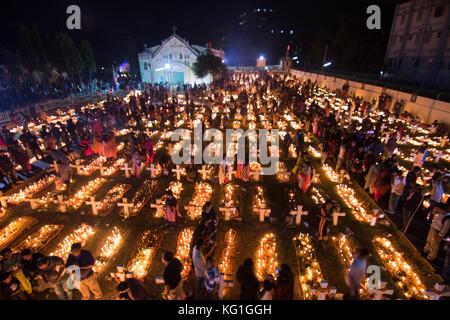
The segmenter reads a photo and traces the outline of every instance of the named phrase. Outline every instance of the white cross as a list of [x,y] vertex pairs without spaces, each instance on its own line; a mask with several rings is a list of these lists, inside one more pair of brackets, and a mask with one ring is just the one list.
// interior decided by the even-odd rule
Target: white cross
[[130,173],[133,169],[128,166],[128,163],[125,162],[123,167],[121,167],[121,170],[125,171],[125,175],[128,179],[130,177]]
[[388,133],[387,135],[382,138],[383,143],[386,144],[390,138],[390,134]]
[[0,202],[2,206],[2,207],[6,208],[7,206],[7,199],[10,197],[8,196],[3,196],[3,192],[1,190],[0,192]]
[[81,175],[82,169],[84,169],[84,166],[80,164],[75,164],[77,165],[72,165],[70,166],[77,169],[77,175]]
[[443,154],[443,152],[441,149],[437,155],[436,153],[435,163],[438,163]]
[[394,291],[394,289],[390,288],[386,288],[387,284],[387,282],[385,281],[380,281],[380,288],[378,289],[368,289],[367,292],[370,293],[374,293],[374,297],[373,300],[381,300],[383,295],[393,295]]
[[291,215],[296,216],[295,222],[296,220],[296,225],[300,225],[301,221],[302,214],[303,215],[308,215],[308,211],[303,211],[302,209],[303,207],[299,205],[297,208],[297,210],[294,210],[290,212]]
[[127,198],[123,198],[122,201],[122,203],[118,203],[117,206],[122,207],[123,207],[124,212],[124,216],[127,217],[129,216],[130,212],[130,208],[134,207],[134,203],[129,203],[127,202]]
[[228,169],[228,173],[227,171],[228,176],[228,180],[231,181],[232,181],[233,177],[234,176],[232,175],[237,173],[237,171],[234,171],[232,166],[229,166]]
[[450,296],[450,289],[446,289],[446,285],[442,283],[436,283],[433,289],[427,289],[423,291],[424,294],[434,300],[440,300],[440,298],[446,296]]
[[234,214],[236,210],[236,207],[231,207],[225,206],[227,207],[220,207],[219,210],[220,212],[224,212],[225,220],[225,221],[229,221],[232,214]]
[[156,199],[156,203],[155,204],[151,204],[151,208],[156,208],[156,210],[155,217],[159,218],[164,216],[164,204],[162,203],[162,199]]
[[279,171],[278,174],[279,175],[282,177],[283,181],[289,180],[290,179],[290,175],[291,173],[283,169],[284,170]]
[[57,198],[57,200],[53,202],[59,205],[59,210],[63,213],[67,212],[66,202],[67,204],[67,202],[63,200],[63,196],[62,195],[58,195]]
[[148,166],[146,169],[147,170],[151,172],[151,178],[155,178],[156,176],[155,172],[156,173],[158,173],[160,170],[160,168],[154,167],[156,166],[152,163],[149,168]]
[[386,127],[385,123],[383,122],[380,129],[381,129],[381,132],[384,132],[384,130]]
[[318,295],[318,300],[325,300],[327,295],[337,294],[336,293],[337,291],[335,287],[332,287],[328,288],[328,281],[324,280],[321,280],[320,283],[320,288],[310,287],[310,292],[314,294],[317,293]]
[[100,202],[96,202],[94,196],[91,196],[90,199],[90,201],[86,201],[87,206],[88,205],[91,205],[92,207],[92,211],[94,215],[98,215],[98,211],[97,204],[100,204]]
[[262,170],[260,167],[257,167],[255,171],[251,171],[250,174],[255,181],[259,181],[260,179],[261,174]]
[[57,171],[57,163],[54,159],[52,166],[51,164],[52,170],[54,170],[56,173]]
[[39,203],[39,199],[29,198],[25,198],[24,201],[29,202],[32,210],[34,210],[38,208],[37,202],[38,203]]
[[202,180],[206,180],[207,179],[209,174],[211,173],[211,169],[206,169],[206,165],[203,165],[201,170],[198,170],[198,171],[202,176]]
[[103,165],[104,164],[100,163],[99,167],[101,175],[104,176],[108,173],[107,172],[108,168],[103,166]]
[[224,293],[225,288],[229,287],[233,287],[233,281],[232,279],[226,280],[224,278],[225,274],[224,273],[220,273],[220,282],[219,289],[220,287],[219,295],[219,299],[223,299]]
[[370,226],[372,226],[372,227],[376,225],[376,222],[378,218],[383,218],[384,216],[384,215],[382,212],[381,215],[378,208],[374,208],[373,211],[374,212],[370,215],[371,219]]
[[338,222],[338,218],[342,216],[342,217],[346,215],[346,213],[343,213],[335,211],[332,213],[333,219],[333,225],[336,226]]
[[181,181],[181,175],[186,175],[185,169],[180,167],[179,165],[176,165],[176,169],[172,169],[172,172],[176,173],[177,177],[178,182],[180,179]]
[[264,218],[267,217],[269,217],[271,210],[272,209],[266,208],[254,208],[254,212],[258,214],[259,214],[259,220],[260,222],[264,222]]
[[144,132],[146,135],[151,136],[152,133],[154,133],[147,128]]
[[195,212],[197,208],[198,207],[193,204],[193,203],[191,199],[186,207],[185,205],[185,209],[189,214],[192,220],[195,220],[196,216],[195,218]]

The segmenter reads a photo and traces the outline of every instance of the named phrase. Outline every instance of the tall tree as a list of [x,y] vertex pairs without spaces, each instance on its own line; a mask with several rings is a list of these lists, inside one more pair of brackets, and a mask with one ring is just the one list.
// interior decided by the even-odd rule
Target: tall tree
[[84,67],[84,71],[88,73],[92,72],[93,73],[97,72],[96,71],[96,63],[90,43],[86,40],[82,40],[80,46],[80,54],[83,61]]
[[210,74],[216,79],[221,77],[225,75],[227,71],[227,68],[220,58],[209,53],[207,54],[202,54],[197,57],[196,61],[192,64],[192,69],[194,73],[197,77],[202,78]]

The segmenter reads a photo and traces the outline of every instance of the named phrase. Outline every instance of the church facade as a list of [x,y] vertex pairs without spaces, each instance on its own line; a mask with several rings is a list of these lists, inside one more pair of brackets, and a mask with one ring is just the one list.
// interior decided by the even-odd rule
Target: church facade
[[154,83],[168,82],[174,84],[181,83],[192,84],[209,84],[212,80],[211,75],[201,78],[197,78],[191,69],[192,65],[200,54],[205,54],[209,52],[224,59],[224,52],[221,50],[217,50],[202,46],[188,44],[190,43],[174,33],[167,39],[162,41],[162,44],[147,48],[143,52],[138,55],[140,68],[141,78],[143,82]]

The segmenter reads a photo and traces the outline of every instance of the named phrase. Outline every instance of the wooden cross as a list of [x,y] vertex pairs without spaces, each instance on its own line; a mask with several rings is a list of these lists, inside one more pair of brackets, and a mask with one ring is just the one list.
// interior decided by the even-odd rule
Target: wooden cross
[[338,222],[338,218],[342,216],[342,217],[346,215],[346,213],[342,213],[337,211],[335,211],[332,213],[333,219],[333,225],[336,226]]
[[324,280],[321,280],[320,283],[320,288],[310,287],[310,292],[314,294],[318,293],[318,300],[326,300],[326,296],[329,295],[336,294],[337,291],[335,287],[332,287],[328,288],[328,281]]
[[437,155],[436,153],[435,163],[438,163],[443,154],[443,152],[441,149]]
[[84,166],[80,164],[75,164],[77,165],[72,165],[70,166],[77,169],[77,175],[81,175],[82,169],[84,169]]
[[198,170],[198,171],[202,176],[202,180],[207,180],[208,177],[211,172],[211,169],[206,169],[206,165],[203,165],[201,170]]
[[197,208],[198,207],[194,205],[192,201],[193,200],[189,201],[188,205],[184,207],[186,208],[185,209],[189,214],[192,220],[195,220],[196,216],[195,218],[195,212]]
[[440,300],[440,298],[446,296],[450,296],[450,289],[446,289],[446,285],[443,283],[436,283],[433,289],[427,289],[423,291],[424,294],[434,300]]
[[156,210],[155,217],[159,218],[164,216],[164,204],[162,203],[162,199],[156,199],[156,203],[155,204],[151,204],[151,208],[156,208]]
[[176,30],[177,29],[175,25],[172,27],[173,33],[175,36]]
[[125,171],[125,175],[128,179],[130,177],[130,173],[133,169],[128,166],[128,163],[125,162],[123,167],[121,167],[121,170]]
[[291,215],[296,216],[295,223],[296,221],[296,225],[300,225],[301,221],[301,220],[302,215],[308,215],[308,211],[303,211],[302,209],[303,207],[299,205],[297,208],[297,210],[294,210],[290,212]]
[[87,206],[88,205],[91,205],[92,207],[92,211],[94,215],[98,215],[98,211],[97,204],[100,204],[100,202],[96,202],[94,196],[91,196],[90,199],[90,201],[86,201]]
[[62,213],[66,213],[67,212],[67,208],[66,206],[67,202],[63,200],[63,196],[58,194],[56,202],[55,200],[54,203],[59,205],[59,209]]
[[374,297],[373,300],[381,300],[383,295],[393,295],[394,291],[394,289],[390,288],[386,288],[387,286],[387,282],[385,281],[380,281],[380,288],[378,289],[368,289],[367,292],[370,293],[374,293]]
[[371,217],[370,227],[371,225],[372,227],[376,225],[376,222],[378,218],[383,218],[384,216],[384,214],[380,213],[379,209],[378,208],[374,208]]
[[147,170],[151,172],[151,178],[154,178],[158,175],[154,174],[157,173],[161,170],[159,168],[155,167],[156,166],[152,163],[149,168],[148,166],[146,169]]
[[2,191],[0,191],[0,202],[2,206],[2,207],[6,208],[7,206],[7,201],[9,197],[10,196],[4,196]]
[[231,207],[225,206],[227,207],[220,207],[219,210],[220,212],[224,212],[225,220],[225,221],[229,221],[231,217],[231,215],[235,213],[236,209],[236,207]]
[[250,173],[251,177],[256,181],[259,181],[260,179],[260,177],[262,172],[262,168],[260,167],[256,167],[256,170],[253,171],[253,169]]
[[233,173],[234,175],[238,172],[236,171],[234,171],[232,166],[229,166],[227,173],[228,177],[228,180],[231,181],[232,181],[233,177]]
[[151,131],[147,128],[144,132],[146,135],[151,136],[151,134],[154,132],[152,131]]
[[23,200],[30,203],[30,206],[33,211],[34,210],[38,208],[39,207],[37,203],[39,203],[39,199],[30,198],[26,198]]
[[254,208],[254,212],[258,214],[259,214],[259,220],[260,222],[264,222],[264,218],[267,217],[269,217],[271,210],[272,209],[266,208]]
[[179,165],[176,165],[176,169],[172,169],[172,172],[176,173],[178,182],[180,179],[181,181],[181,175],[186,175],[186,173],[183,167],[182,169]]
[[127,198],[123,198],[122,201],[122,203],[118,203],[117,206],[122,207],[123,207],[124,212],[124,216],[127,218],[129,216],[130,212],[130,208],[132,208],[134,207],[134,203],[129,203],[127,202]]

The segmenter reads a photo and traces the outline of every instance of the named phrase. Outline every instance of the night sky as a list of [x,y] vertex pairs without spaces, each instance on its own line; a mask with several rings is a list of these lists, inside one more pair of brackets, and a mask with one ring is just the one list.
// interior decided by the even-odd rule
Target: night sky
[[[390,16],[394,7],[392,4],[402,1],[387,0],[359,1],[325,1],[321,0],[307,1],[244,1],[180,1],[176,0],[162,1],[113,1],[93,0],[87,1],[73,0],[11,1],[2,4],[0,24],[1,35],[0,47],[16,48],[15,26],[17,22],[27,25],[35,24],[42,32],[52,34],[60,30],[67,31],[77,41],[85,38],[91,42],[98,65],[109,65],[114,62],[120,63],[126,53],[126,41],[129,36],[135,39],[139,50],[143,50],[144,43],[150,46],[158,44],[172,33],[172,27],[176,24],[177,34],[195,44],[203,45],[209,41],[213,41],[213,47],[217,47],[215,40],[223,35],[226,39],[225,51],[230,64],[244,64],[254,60],[254,55],[261,53],[267,55],[269,64],[278,63],[279,55],[285,49],[286,41],[274,41],[268,38],[260,37],[250,43],[244,38],[252,36],[237,30],[239,16],[248,8],[273,8],[280,12],[279,19],[280,24],[288,25],[295,29],[296,41],[302,45],[306,45],[312,41],[322,27],[335,23],[341,15],[351,13],[358,19],[368,19],[365,10],[368,4],[376,4],[388,8]],[[82,17],[82,30],[71,31],[66,28],[66,8],[72,4],[80,5]],[[383,21],[383,28],[391,29],[391,21]]]

